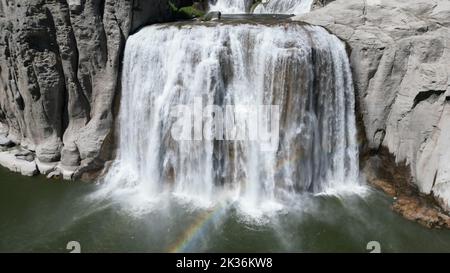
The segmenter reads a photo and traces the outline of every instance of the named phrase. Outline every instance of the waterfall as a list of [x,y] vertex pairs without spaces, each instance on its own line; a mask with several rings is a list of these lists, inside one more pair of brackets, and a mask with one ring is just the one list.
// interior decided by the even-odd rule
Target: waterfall
[[[261,3],[257,5],[253,12],[261,14],[301,14],[309,12],[312,6],[313,0],[266,0]],[[210,11],[220,11],[223,13],[233,14],[234,13],[248,13],[252,7],[253,0],[210,0]]]
[[[322,28],[295,23],[287,24],[241,24],[223,23],[212,26],[193,23],[148,26],[129,38],[126,45],[122,78],[122,95],[119,119],[120,137],[118,156],[105,179],[104,191],[109,192],[137,192],[151,198],[167,192],[179,197],[212,204],[225,194],[237,202],[253,208],[260,208],[268,204],[278,204],[303,192],[319,193],[339,189],[349,189],[358,184],[358,155],[355,124],[353,87],[350,68],[343,43]],[[201,106],[216,105],[223,107],[231,105],[279,105],[279,123],[280,129],[275,148],[269,151],[262,149],[257,141],[247,140],[173,140],[173,130],[177,122],[170,113],[179,105],[192,105],[201,98]],[[216,129],[211,123],[203,122],[204,132],[212,132]],[[251,124],[246,124],[246,129],[251,132]]]
[[245,13],[249,11],[251,7],[253,0],[210,0],[209,2],[210,10],[213,11],[221,11],[222,13],[229,14],[234,14]]
[[313,0],[271,0],[266,3],[260,4],[255,8],[254,13],[268,13],[289,14],[297,14],[297,15],[306,13],[310,11],[312,6]]

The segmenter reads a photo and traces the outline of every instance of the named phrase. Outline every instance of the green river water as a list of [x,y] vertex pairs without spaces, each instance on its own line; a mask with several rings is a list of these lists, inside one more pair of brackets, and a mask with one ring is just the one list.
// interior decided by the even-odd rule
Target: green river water
[[112,200],[93,200],[88,196],[97,190],[98,185],[48,180],[42,177],[28,178],[0,169],[0,252],[70,252],[66,248],[68,241],[76,241],[80,243],[82,252],[369,252],[366,248],[368,242],[375,241],[380,243],[382,252],[450,252],[450,230],[430,230],[404,219],[390,210],[391,198],[373,190],[363,197],[354,195],[339,198],[332,196],[304,197],[308,200],[301,209],[276,214],[260,222],[249,221],[239,215],[233,207],[207,212],[174,202],[167,201],[156,205],[157,209],[132,214],[119,202]]

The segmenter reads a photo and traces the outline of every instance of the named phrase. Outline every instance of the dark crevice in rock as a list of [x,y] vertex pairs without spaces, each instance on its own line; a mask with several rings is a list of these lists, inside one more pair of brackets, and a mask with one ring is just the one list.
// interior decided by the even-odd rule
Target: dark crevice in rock
[[24,111],[25,109],[25,104],[23,99],[20,93],[18,91],[16,94],[15,92],[14,100],[20,111]]
[[[78,44],[75,36],[71,18],[71,14],[70,8],[67,3],[61,3],[65,8],[69,10],[65,15],[65,22],[67,25],[67,36],[68,42],[70,46],[70,52],[68,57],[70,62],[71,71],[68,72],[73,74],[70,79],[76,87],[74,87],[80,100],[80,108],[82,109],[80,115],[86,118],[90,116],[90,108],[89,101],[84,92],[82,92],[83,89],[81,85],[78,77],[79,61],[79,53]],[[66,94],[65,94],[62,113],[63,113],[62,128],[63,135],[65,133],[69,125],[70,120],[69,109],[69,102],[70,96],[66,87]],[[78,7],[82,5],[80,1],[80,5],[75,5]]]
[[[59,110],[60,116],[61,114],[59,125],[57,129],[57,136],[62,139],[65,129],[68,126],[64,123],[66,119],[66,114],[67,102],[66,102],[68,94],[67,85],[66,79],[64,75],[64,69],[62,64],[61,51],[58,44],[56,36],[57,30],[56,31],[55,20],[53,15],[49,9],[46,9],[48,24],[49,32],[55,33],[54,41],[50,43],[54,44],[53,52],[57,55],[57,69],[60,76],[62,92],[60,96],[60,102],[58,102],[61,106]],[[46,116],[46,120],[52,120],[48,115],[47,111],[43,111]],[[43,108],[46,109],[43,101]]]
[[102,55],[100,60],[96,64],[98,68],[103,69],[105,68],[107,61],[108,63],[109,55],[111,54],[108,49],[108,37],[106,33],[104,21],[103,23],[104,11],[104,10],[100,9],[99,11],[100,21],[97,23],[99,24],[98,29],[100,32],[100,43],[101,51]]
[[432,187],[431,186],[432,190],[435,186],[437,178],[438,172],[438,170],[436,170],[433,180]]
[[62,96],[62,104],[61,109],[62,113],[61,122],[61,136],[63,136],[68,127],[69,123],[69,118],[68,107],[69,99],[67,87],[65,87],[64,90],[64,92]]
[[99,3],[99,12],[101,20],[103,20],[105,12],[105,0],[100,0]]
[[384,129],[378,129],[375,133],[373,137],[374,144],[375,143],[379,143],[379,145],[375,151],[375,152],[379,152],[382,146],[382,144],[384,140],[386,134],[386,130]]
[[431,90],[427,91],[422,91],[418,93],[414,99],[414,103],[412,107],[413,110],[420,102],[427,101],[431,103],[432,103],[436,102],[443,93],[445,93],[445,91],[437,90]]

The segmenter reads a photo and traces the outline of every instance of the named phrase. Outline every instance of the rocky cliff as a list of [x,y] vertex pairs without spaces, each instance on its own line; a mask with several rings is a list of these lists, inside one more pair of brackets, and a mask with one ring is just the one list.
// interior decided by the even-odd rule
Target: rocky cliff
[[450,147],[447,143],[450,139],[450,2],[446,0],[338,0],[323,8],[295,19],[323,26],[346,42],[349,46],[350,56],[359,103],[359,111],[361,115],[369,152],[373,155],[385,150],[394,155],[396,164],[409,167],[412,182],[416,184],[421,192],[428,194],[432,193],[448,208],[450,201]]
[[113,121],[113,105],[114,99],[119,90],[118,79],[122,51],[128,34],[146,23],[170,20],[170,10],[167,1],[154,0],[0,0],[0,164],[26,175],[41,173],[49,175],[62,175],[66,178],[80,177],[82,173],[100,170],[112,151],[110,146]]
[[[104,162],[110,158],[115,105],[114,101],[120,94],[119,77],[121,56],[127,35],[142,26],[151,23],[172,20],[167,0],[0,0],[0,164],[27,175],[38,173],[74,178],[102,169]],[[348,44],[358,99],[358,105],[369,162],[385,151],[394,156],[396,165],[408,167],[410,179],[423,193],[436,195],[444,206],[450,206],[450,145],[445,145],[450,135],[450,1],[444,0],[314,0],[314,12],[294,19],[323,26]],[[190,0],[173,1],[181,5],[192,4]]]

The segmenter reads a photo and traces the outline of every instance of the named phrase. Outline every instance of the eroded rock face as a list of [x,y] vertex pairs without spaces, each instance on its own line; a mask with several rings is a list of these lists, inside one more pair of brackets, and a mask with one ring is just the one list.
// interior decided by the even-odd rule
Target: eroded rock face
[[[168,0],[133,0],[132,19],[130,28],[130,32],[133,33],[143,26],[155,23],[160,23],[167,22],[173,20]],[[198,2],[200,0],[172,0],[171,2],[177,7],[192,6],[194,1]]]
[[7,146],[12,142],[35,153],[38,165],[55,166],[66,171],[66,179],[87,171],[101,168],[110,155],[108,145],[113,123],[113,101],[119,89],[118,80],[121,57],[126,39],[131,30],[144,23],[168,20],[170,16],[168,1],[158,0],[24,0],[0,0],[0,146]]
[[432,193],[441,200],[443,205],[449,207],[450,201],[450,147],[447,143],[450,135],[450,2],[446,0],[338,0],[325,7],[295,19],[323,26],[346,42],[351,50],[351,62],[369,149],[376,151],[383,147],[387,148],[394,155],[398,163],[403,162],[410,167],[413,181],[423,193]]
[[44,163],[61,162],[60,168],[68,167],[75,171],[81,166],[88,166],[99,156],[102,145],[112,126],[112,104],[117,86],[119,58],[128,32],[131,8],[131,1],[82,1],[78,0],[62,1],[24,1],[1,1],[1,8],[0,67],[0,101],[1,121],[9,139],[25,148],[35,152],[38,160]]

